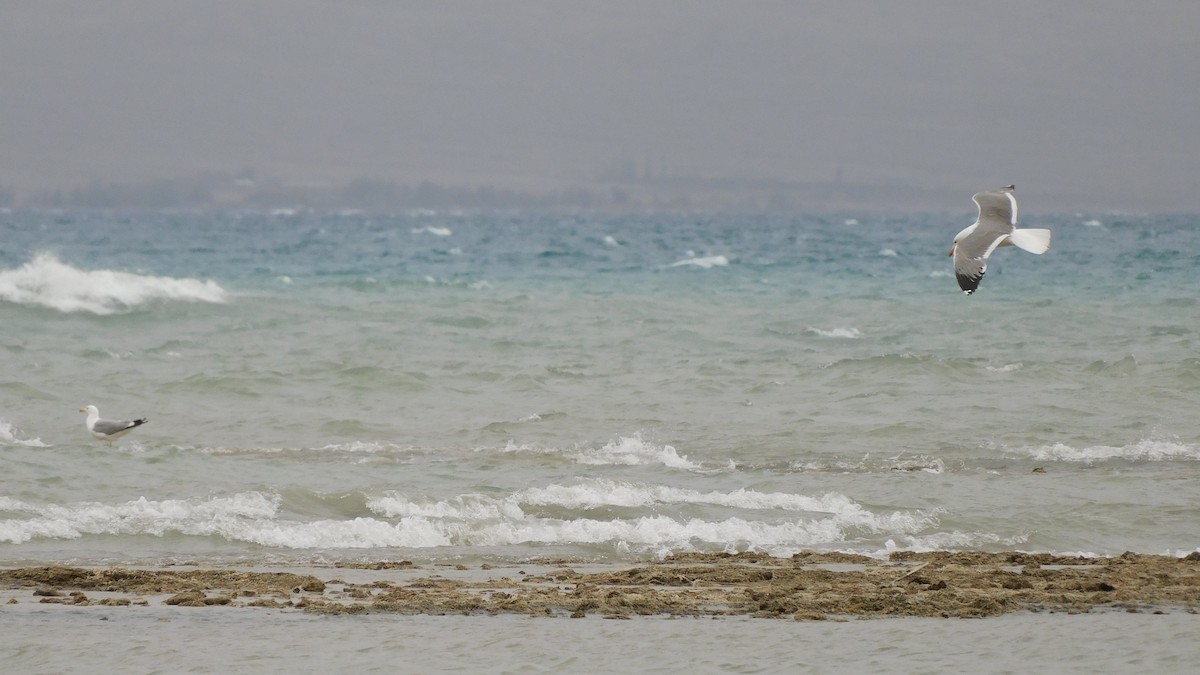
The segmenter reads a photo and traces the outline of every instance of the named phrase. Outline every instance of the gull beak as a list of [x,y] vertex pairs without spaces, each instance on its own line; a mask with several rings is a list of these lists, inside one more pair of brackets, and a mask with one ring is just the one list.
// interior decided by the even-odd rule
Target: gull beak
[[86,408],[82,408],[78,410],[80,411],[78,412],[85,413],[87,412]]
[[953,244],[949,251],[948,256],[952,257],[954,254],[956,247],[956,243],[954,246]]

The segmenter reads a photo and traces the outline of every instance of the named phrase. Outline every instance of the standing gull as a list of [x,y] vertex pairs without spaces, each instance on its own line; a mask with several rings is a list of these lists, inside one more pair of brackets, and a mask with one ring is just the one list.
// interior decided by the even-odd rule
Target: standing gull
[[107,442],[111,448],[112,442],[137,427],[149,421],[145,418],[128,421],[117,421],[100,419],[97,407],[93,405],[89,405],[79,410],[88,414],[85,425],[94,438]]
[[961,289],[968,295],[974,293],[987,269],[987,259],[997,247],[1012,245],[1035,254],[1042,254],[1050,247],[1051,233],[1048,229],[1016,229],[1018,208],[1014,193],[1015,185],[1009,185],[1000,189],[976,193],[973,198],[979,209],[977,221],[955,235],[949,255],[953,257],[956,277]]

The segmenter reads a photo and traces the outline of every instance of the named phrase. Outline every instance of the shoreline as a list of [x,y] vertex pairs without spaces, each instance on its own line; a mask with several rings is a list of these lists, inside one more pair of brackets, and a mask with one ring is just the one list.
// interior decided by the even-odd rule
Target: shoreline
[[841,620],[894,617],[981,618],[1019,612],[1083,613],[1099,611],[1200,613],[1200,553],[1181,558],[1129,553],[1107,559],[1024,553],[944,552],[897,552],[885,560],[841,553],[801,553],[787,559],[759,554],[683,554],[656,561],[610,564],[565,560],[534,560],[521,564],[417,565],[407,561],[383,563],[339,563],[275,571],[270,568],[202,565],[162,568],[32,566],[0,568],[0,611],[29,604],[64,608],[98,606],[137,608],[151,606],[266,608],[314,614],[492,615],[505,614],[554,617],[743,617],[806,620]]

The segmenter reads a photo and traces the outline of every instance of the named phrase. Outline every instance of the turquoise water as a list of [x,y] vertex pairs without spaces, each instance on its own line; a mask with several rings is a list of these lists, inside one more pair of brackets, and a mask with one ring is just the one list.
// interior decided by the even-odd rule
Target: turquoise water
[[[846,550],[881,556],[891,550],[963,549],[1182,554],[1199,549],[1200,440],[1196,217],[1095,214],[1041,215],[1022,204],[1023,226],[1052,228],[1055,242],[1044,257],[1009,249],[998,251],[976,296],[958,290],[945,252],[975,212],[890,216],[872,215],[415,213],[0,213],[0,558],[9,563],[301,562],[352,559],[455,560],[565,555],[606,562],[691,550]],[[79,409],[92,403],[108,418],[150,417],[151,422],[109,447],[87,435]]]

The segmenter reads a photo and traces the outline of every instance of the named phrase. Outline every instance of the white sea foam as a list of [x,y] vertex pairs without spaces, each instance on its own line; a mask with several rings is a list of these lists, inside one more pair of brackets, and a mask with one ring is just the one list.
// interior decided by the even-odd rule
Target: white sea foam
[[851,327],[838,327],[828,330],[809,326],[807,329],[810,332],[823,337],[853,339],[861,338],[861,333],[857,328]]
[[1024,367],[1022,363],[1011,363],[1000,366],[986,366],[986,371],[1002,373],[1013,372],[1019,370]]
[[893,472],[926,473],[938,475],[946,472],[945,462],[941,458],[924,455],[907,456],[902,452],[901,454],[889,457],[872,458],[869,454],[857,460],[836,457],[816,460],[794,460],[788,463],[788,470],[800,472],[851,473],[880,473]]
[[477,521],[505,518],[510,519],[522,519],[525,515],[516,497],[498,498],[481,495],[461,495],[448,500],[436,500],[421,498],[411,499],[399,493],[391,492],[384,495],[367,500],[367,507],[372,511],[389,518],[412,517]]
[[226,291],[213,281],[184,278],[157,277],[110,270],[85,271],[61,262],[54,255],[43,253],[21,267],[0,272],[0,300],[18,304],[42,306],[65,312],[89,312],[102,315],[129,310],[153,301],[166,300],[218,303],[226,302]]
[[214,456],[235,455],[315,455],[324,456],[342,454],[351,456],[394,455],[409,455],[419,452],[415,447],[384,442],[370,441],[350,441],[345,443],[331,444],[315,448],[299,447],[259,446],[255,447],[198,446],[171,446],[177,450],[185,452],[198,452]]
[[0,420],[0,444],[15,445],[19,445],[31,447],[50,447],[38,438],[28,439],[22,439],[18,438],[19,430],[11,424],[1,419]]
[[580,464],[595,466],[612,465],[623,466],[646,465],[659,465],[706,473],[714,469],[688,459],[686,455],[681,455],[673,446],[656,444],[643,440],[639,434],[628,437],[620,437],[598,448],[570,448],[542,447],[524,444],[518,444],[511,441],[503,448],[478,448],[477,452],[498,451],[504,453],[519,454],[560,455]]
[[1096,219],[1090,219],[1082,222],[1083,225],[1090,227],[1102,227],[1103,223]]
[[38,538],[75,539],[87,535],[145,535],[162,536],[175,533],[191,536],[214,536],[266,546],[295,549],[323,548],[428,547],[449,545],[451,541],[446,532],[419,518],[410,518],[394,524],[372,518],[341,520],[296,521],[277,519],[281,499],[276,495],[251,492],[225,497],[183,500],[148,500],[144,498],[119,504],[84,503],[64,506],[39,506],[0,496],[0,511],[30,513],[35,518],[0,520],[0,542],[19,544]]
[[888,248],[884,248],[879,251],[879,255],[885,257],[898,257],[899,254],[894,249]]
[[595,479],[571,486],[552,485],[546,488],[530,488],[517,493],[516,498],[521,503],[543,506],[560,506],[568,508],[596,508],[608,506],[633,507],[686,504],[710,505],[749,510],[776,510],[830,514],[834,522],[841,526],[853,527],[874,532],[916,531],[933,524],[936,514],[901,512],[874,514],[844,495],[831,492],[818,497],[787,493],[766,493],[742,488],[729,492],[703,492],[667,486],[650,486]]
[[729,262],[728,258],[723,255],[715,255],[717,256],[697,257],[691,257],[677,261],[671,264],[670,267],[690,266],[694,266],[706,269],[727,266]]
[[412,229],[412,234],[419,234],[426,233],[437,236],[446,237],[452,235],[452,230],[444,227],[430,226]]
[[921,535],[903,535],[886,541],[883,550],[875,552],[878,557],[885,557],[892,552],[901,551],[926,552],[952,550],[977,550],[989,546],[1001,545],[1005,547],[1019,546],[1028,540],[1028,535],[1023,534],[1007,537],[1002,537],[993,533],[952,531],[954,532],[937,532]]
[[634,548],[642,550],[693,550],[697,544],[724,545],[743,548],[805,547],[842,541],[844,537],[840,527],[830,520],[798,520],[772,524],[736,518],[713,521],[698,519],[684,520],[658,515],[627,519],[606,520],[586,519],[563,520],[539,518],[494,523],[465,534],[459,544],[477,546],[498,546],[535,543],[548,544],[611,544],[621,549]]
[[785,493],[765,493],[752,490],[740,489],[730,492],[703,492],[660,485],[645,485],[600,479],[588,479],[573,485],[553,485],[542,488],[526,488],[504,497],[493,497],[475,494],[458,496],[446,501],[413,500],[394,492],[369,501],[368,506],[375,512],[391,517],[415,515],[426,517],[449,517],[469,519],[483,517],[523,517],[522,505],[543,506],[558,506],[571,509],[591,509],[603,507],[643,507],[674,504],[702,504],[744,509],[798,511],[846,515],[855,520],[866,520],[859,517],[864,509],[844,495],[830,493],[817,497]]
[[669,445],[658,445],[644,441],[639,435],[629,437],[622,437],[599,448],[582,450],[569,454],[578,463],[586,465],[648,465],[659,464],[669,467],[697,471],[704,469],[701,464],[689,461],[686,455],[680,455],[676,449]]
[[[722,545],[768,551],[793,551],[812,546],[836,544],[863,533],[913,536],[937,523],[935,512],[872,513],[842,494],[830,493],[817,497],[740,489],[730,492],[701,492],[685,489],[594,480],[573,485],[523,489],[502,497],[470,494],[442,500],[410,498],[394,491],[367,500],[368,509],[380,516],[304,521],[280,516],[281,496],[256,491],[209,498],[154,500],[144,498],[116,504],[87,502],[64,505],[40,505],[0,496],[0,511],[31,516],[0,520],[0,542],[19,544],[36,539],[75,539],[90,535],[129,536],[209,536],[279,548],[304,549],[426,548],[448,546],[506,546],[530,544],[609,544],[619,550],[690,550],[697,546]],[[649,507],[680,504],[716,505],[749,510],[779,510],[804,514],[768,520],[735,514],[719,519],[685,518],[653,513],[638,517],[600,519],[589,517],[544,517],[527,513],[527,507],[588,508],[602,506]]]
[[742,488],[729,492],[710,491],[704,492],[662,485],[645,485],[600,479],[594,479],[567,486],[553,485],[543,488],[530,488],[520,491],[516,496],[520,502],[537,505],[555,505],[570,508],[595,508],[604,506],[643,507],[661,504],[704,504],[746,509],[802,511],[837,513],[856,505],[848,498],[834,492],[817,498],[789,493],[766,493]]
[[69,505],[36,505],[7,498],[0,498],[0,510],[29,513],[37,516],[31,519],[0,521],[0,542],[21,543],[37,538],[59,538],[74,539],[89,534],[161,536],[170,532],[192,535],[220,535],[232,538],[246,520],[271,519],[279,508],[279,498],[255,492],[198,500],[148,500],[144,497],[119,504],[88,502]]
[[1144,439],[1134,444],[1116,447],[1099,445],[1082,448],[1076,448],[1059,442],[1053,445],[1027,448],[1020,448],[1013,450],[1039,461],[1083,462],[1087,463],[1111,460],[1170,461],[1200,461],[1200,446],[1170,441],[1151,439]]
[[454,544],[446,532],[422,518],[409,518],[394,524],[376,519],[359,517],[349,520],[323,520],[308,522],[274,521],[263,523],[249,523],[224,536],[265,546],[296,549],[360,549],[389,547],[406,548],[427,548]]
[[[742,532],[730,534],[736,539],[761,544],[812,544],[808,536],[819,531],[824,542],[844,539],[847,530],[874,533],[916,533],[937,523],[936,511],[873,513],[842,494],[830,493],[817,497],[784,493],[767,493],[743,489],[727,492],[704,492],[659,485],[645,485],[597,479],[581,481],[574,485],[553,485],[543,488],[527,488],[502,497],[474,494],[457,496],[447,500],[408,497],[393,491],[367,501],[368,509],[388,518],[419,518],[464,523],[463,536],[482,537],[493,545],[500,531],[511,535],[505,543],[590,543],[614,541],[665,544],[670,538],[649,541],[642,530],[647,527],[676,534],[687,528],[690,534],[673,543],[678,544],[694,537],[710,542],[726,540],[705,538],[713,528],[743,526]],[[567,519],[540,518],[529,515],[527,507],[558,507],[576,510],[589,510],[607,507],[648,508],[685,504],[706,505],[753,511],[773,510],[814,514],[812,518],[788,518],[788,524],[774,524],[734,517],[715,523],[691,519],[687,521],[660,516],[600,521],[587,518]],[[787,540],[778,533],[797,523],[806,535],[800,539]],[[759,539],[764,527],[777,534]],[[533,539],[515,539],[518,530]],[[553,539],[550,532],[557,532],[565,538]]]
[[615,247],[619,246],[619,242],[611,235],[606,235],[603,240],[606,246]]

